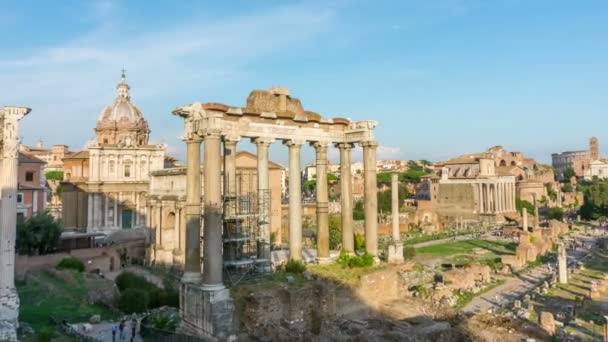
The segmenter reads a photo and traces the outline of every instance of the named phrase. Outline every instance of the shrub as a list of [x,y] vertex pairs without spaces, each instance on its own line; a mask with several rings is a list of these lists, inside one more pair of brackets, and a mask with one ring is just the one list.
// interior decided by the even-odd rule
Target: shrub
[[61,260],[56,267],[58,269],[70,269],[75,270],[79,272],[83,272],[85,270],[85,266],[83,262],[76,258],[72,257],[68,257]]
[[367,253],[364,253],[362,256],[350,255],[344,250],[342,250],[339,257],[336,262],[341,265],[346,266],[350,268],[361,267],[368,267],[373,265],[374,261],[374,256]]
[[157,288],[157,286],[149,282],[145,277],[135,274],[131,272],[123,272],[117,276],[115,282],[120,291],[123,291],[127,289],[132,288],[147,290],[153,290]]
[[306,265],[301,261],[292,259],[289,259],[285,266],[285,271],[289,273],[299,274],[303,273],[306,269]]
[[412,246],[404,246],[403,253],[403,257],[406,259],[412,259],[415,257],[416,253],[416,251],[414,247]]
[[128,314],[136,313],[140,313],[146,311],[150,306],[150,299],[148,291],[141,289],[133,288],[129,288],[123,291],[122,291],[118,302],[118,306],[120,310]]
[[330,249],[335,250],[341,245],[342,241],[342,232],[341,217],[338,215],[331,215],[329,218],[329,245]]
[[356,251],[360,251],[365,250],[365,239],[363,235],[359,233],[355,233],[354,236],[354,246]]

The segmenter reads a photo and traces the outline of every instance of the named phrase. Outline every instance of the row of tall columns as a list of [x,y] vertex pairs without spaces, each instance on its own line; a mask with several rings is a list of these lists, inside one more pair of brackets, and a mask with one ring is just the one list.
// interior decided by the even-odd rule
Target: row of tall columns
[[514,183],[500,182],[494,183],[479,183],[477,187],[479,201],[478,204],[478,212],[484,214],[494,214],[499,213],[514,212],[516,211],[515,204],[516,195]]

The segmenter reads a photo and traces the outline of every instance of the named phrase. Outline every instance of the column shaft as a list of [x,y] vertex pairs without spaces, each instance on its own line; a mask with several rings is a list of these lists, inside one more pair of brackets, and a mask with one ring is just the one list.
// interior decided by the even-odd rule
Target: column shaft
[[200,167],[200,149],[201,139],[194,138],[187,141],[187,175],[186,198],[186,227],[185,266],[184,268],[185,272],[182,280],[185,282],[198,282],[200,279],[201,266],[200,257],[200,250],[201,228],[200,220],[201,212],[201,190]]
[[221,177],[221,137],[219,132],[211,132],[205,137],[204,148],[204,185],[205,189],[204,198],[204,203],[203,268],[203,286],[209,290],[218,290],[223,288],[223,264],[222,249],[223,245],[222,234],[222,216]]
[[376,167],[376,151],[378,144],[374,141],[362,143],[363,150],[364,172],[364,182],[365,192],[364,196],[365,224],[365,242],[366,252],[372,255],[377,255],[377,227],[378,223],[377,216],[377,190]]
[[301,243],[302,237],[302,216],[301,189],[300,158],[301,145],[299,142],[289,141],[285,143],[289,146],[289,244],[290,258],[294,260],[301,260],[302,256],[302,247]]
[[341,204],[342,226],[342,247],[346,252],[353,253],[354,249],[353,221],[352,202],[352,187],[351,164],[351,156],[352,144],[347,143],[337,145],[340,151],[340,166]]
[[327,157],[327,145],[323,143],[315,143],[314,145],[316,152],[316,189],[317,205],[316,209],[317,213],[317,258],[325,258],[329,257],[329,234],[328,201],[327,167],[328,162]]
[[400,241],[400,235],[399,214],[399,198],[398,191],[399,193],[398,184],[398,175],[393,173],[392,178],[392,194],[391,192],[392,198],[392,235],[393,241]]
[[113,200],[114,204],[114,210],[113,215],[114,227],[118,228],[118,194],[115,193],[114,196],[115,196]]
[[269,146],[274,140],[258,138],[253,140],[257,147],[257,176],[258,198],[259,221],[260,241],[258,253],[258,258],[270,260],[270,209],[271,202],[270,198],[269,177]]

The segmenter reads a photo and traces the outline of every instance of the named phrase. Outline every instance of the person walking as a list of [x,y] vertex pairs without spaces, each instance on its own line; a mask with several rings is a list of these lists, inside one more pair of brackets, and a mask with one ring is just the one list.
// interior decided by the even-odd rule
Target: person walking
[[119,325],[119,332],[120,340],[122,341],[124,339],[124,335],[125,321],[123,320],[122,319]]
[[112,342],[115,342],[116,336],[116,335],[118,328],[116,324],[114,324],[116,323],[112,324],[111,330],[112,336]]
[[135,338],[137,330],[137,322],[136,318],[132,318],[131,325],[131,342],[133,342]]

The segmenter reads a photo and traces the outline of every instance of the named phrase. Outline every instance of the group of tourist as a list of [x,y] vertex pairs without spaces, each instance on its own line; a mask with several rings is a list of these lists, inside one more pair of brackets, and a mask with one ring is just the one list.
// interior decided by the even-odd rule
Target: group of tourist
[[[126,320],[121,320],[120,323],[112,325],[112,341],[114,342],[116,341],[116,337],[117,333],[119,337],[119,341],[123,341],[126,337],[125,334],[126,324],[127,326]],[[134,317],[131,321],[131,332],[130,341],[132,342],[136,339],[135,338],[137,331],[137,326],[138,322]]]

